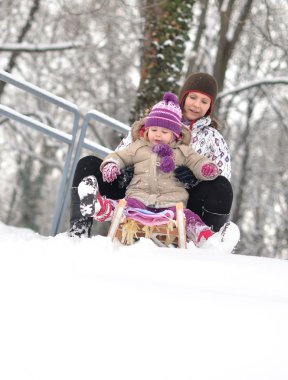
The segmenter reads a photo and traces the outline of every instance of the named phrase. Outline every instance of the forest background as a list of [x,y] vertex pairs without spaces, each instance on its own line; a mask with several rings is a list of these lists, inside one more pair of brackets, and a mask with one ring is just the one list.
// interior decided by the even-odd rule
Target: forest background
[[[217,78],[220,90],[217,103],[217,117],[223,126],[222,133],[228,143],[232,159],[232,183],[234,190],[234,200],[231,218],[240,227],[242,236],[236,253],[288,259],[288,100],[287,95],[288,73],[288,4],[286,0],[157,0],[107,0],[103,1],[57,0],[1,0],[0,5],[0,68],[22,79],[76,104],[84,116],[90,109],[96,109],[128,125],[143,114],[152,105],[161,99],[164,91],[176,91],[190,73],[200,71],[209,72]],[[53,210],[67,150],[64,145],[0,116],[0,220],[5,223],[30,228],[42,234],[48,234]],[[70,117],[55,107],[0,82],[0,103],[63,131],[71,132],[72,122]],[[88,138],[111,149],[116,147],[123,136],[92,121],[88,130]],[[92,153],[83,149],[82,156]]]

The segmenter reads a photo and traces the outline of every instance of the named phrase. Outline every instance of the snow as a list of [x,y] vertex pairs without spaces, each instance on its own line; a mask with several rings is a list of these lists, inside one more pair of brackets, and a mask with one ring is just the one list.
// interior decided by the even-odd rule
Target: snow
[[0,257],[0,378],[4,380],[89,379],[162,380],[232,380],[283,380],[288,378],[287,352],[288,336],[288,262],[283,260],[217,253],[209,250],[203,252],[156,247],[150,240],[144,239],[128,248],[101,236],[86,239],[68,238],[65,233],[52,237],[40,236],[32,231],[13,227],[0,223],[1,252]]

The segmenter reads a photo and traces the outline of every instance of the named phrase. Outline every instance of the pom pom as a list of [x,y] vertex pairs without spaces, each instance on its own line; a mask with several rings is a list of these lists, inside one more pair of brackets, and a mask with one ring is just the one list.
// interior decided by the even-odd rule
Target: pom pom
[[173,150],[172,149],[169,145],[165,144],[158,144],[154,146],[153,145],[152,151],[157,154],[161,157],[170,156],[173,154]]
[[175,170],[175,163],[173,157],[173,150],[169,145],[165,144],[158,144],[154,146],[153,145],[152,151],[162,158],[161,161],[160,166],[160,170],[166,173],[168,173]]
[[163,158],[160,165],[160,171],[161,169],[164,173],[168,173],[175,170],[175,163],[172,156],[165,156],[167,157],[163,157]]
[[177,105],[179,104],[177,95],[171,92],[168,92],[164,94],[163,99],[165,101],[168,103],[169,102],[175,103]]

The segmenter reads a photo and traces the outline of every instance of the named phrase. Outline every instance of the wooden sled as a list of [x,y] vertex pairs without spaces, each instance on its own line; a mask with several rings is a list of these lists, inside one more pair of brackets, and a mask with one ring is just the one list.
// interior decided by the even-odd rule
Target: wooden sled
[[130,245],[132,244],[141,237],[149,238],[156,244],[162,247],[166,247],[171,244],[176,245],[180,248],[187,249],[186,232],[186,222],[182,203],[176,203],[176,221],[171,220],[167,222],[167,224],[156,226],[146,225],[129,217],[125,217],[124,212],[126,206],[126,202],[123,198],[119,203],[114,213],[114,216],[107,236],[113,240],[117,237],[121,243],[125,245]]

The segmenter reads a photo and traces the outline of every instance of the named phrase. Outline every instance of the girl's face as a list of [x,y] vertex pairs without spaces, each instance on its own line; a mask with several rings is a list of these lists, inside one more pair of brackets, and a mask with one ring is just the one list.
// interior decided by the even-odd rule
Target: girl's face
[[148,130],[148,135],[147,135],[149,142],[153,144],[153,145],[162,144],[168,144],[172,142],[174,137],[173,132],[172,132],[168,129],[161,127],[149,127]]
[[185,102],[183,112],[186,119],[192,121],[197,120],[204,116],[206,114],[210,107],[211,103],[211,99],[207,96],[201,93],[195,92],[190,92],[187,96]]

